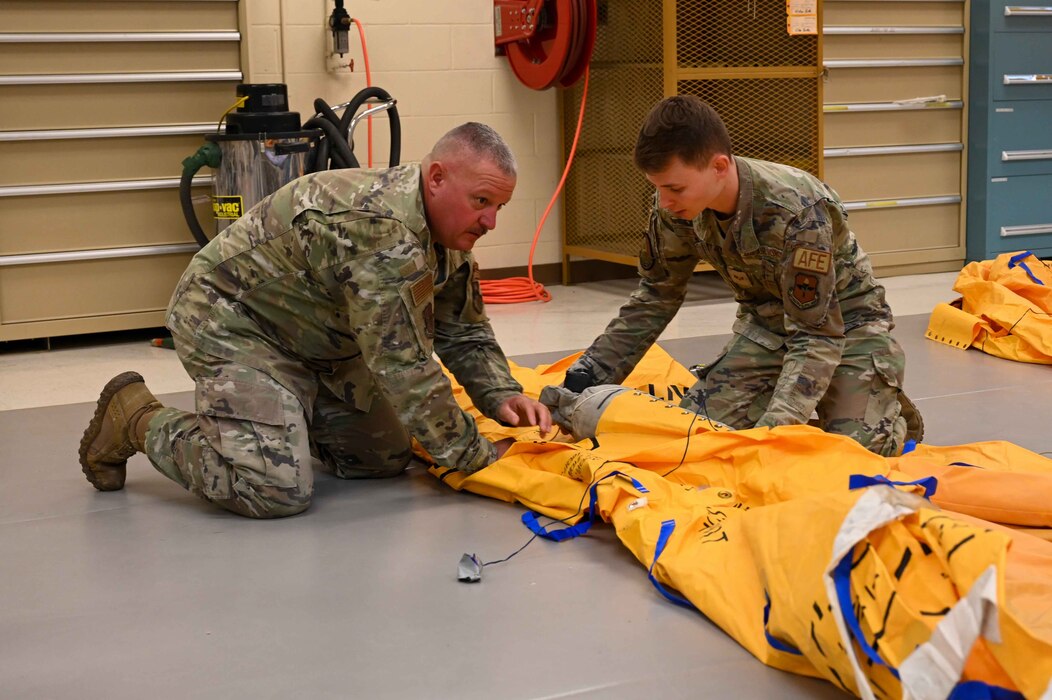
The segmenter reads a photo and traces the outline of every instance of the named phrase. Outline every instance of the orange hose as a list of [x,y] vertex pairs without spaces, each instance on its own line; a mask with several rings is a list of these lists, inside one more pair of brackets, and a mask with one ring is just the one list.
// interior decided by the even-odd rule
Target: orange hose
[[[366,75],[366,87],[372,87],[370,66],[364,29],[360,21],[352,17],[352,21],[356,26],[359,32],[362,49]],[[373,130],[372,117],[370,114],[367,118],[367,135],[368,139],[367,148],[367,164],[369,168],[373,168]]]
[[546,302],[551,300],[551,294],[539,283],[533,279],[533,262],[535,251],[543,226],[563,187],[574,158],[583,121],[588,92],[590,69],[586,66],[584,74],[584,82],[577,126],[567,162],[557,187],[548,205],[541,218],[534,235],[530,249],[528,265],[528,277],[514,277],[497,280],[481,280],[480,284],[484,302],[491,304],[507,304],[534,301]]

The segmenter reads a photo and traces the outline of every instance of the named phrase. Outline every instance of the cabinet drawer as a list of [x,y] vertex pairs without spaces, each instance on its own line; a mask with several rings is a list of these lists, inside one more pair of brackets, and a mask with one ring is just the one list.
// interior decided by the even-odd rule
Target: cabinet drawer
[[823,98],[824,103],[851,103],[888,102],[937,95],[945,95],[952,100],[962,98],[962,66],[952,65],[892,68],[831,68],[828,72],[828,79],[824,85]]
[[10,324],[164,310],[167,306],[174,288],[192,256],[180,254],[7,266],[0,267],[0,321],[6,326]]
[[[999,100],[1052,99],[1052,33],[1031,33],[996,35],[993,39],[991,67],[992,99]],[[1013,84],[1006,84],[1006,81],[1017,81]]]
[[[174,188],[124,192],[98,192],[64,195],[50,195],[0,198],[0,256],[185,243],[193,242],[182,212],[178,191]],[[215,227],[206,188],[194,188],[195,212],[202,227],[209,236],[214,235]]]
[[905,144],[927,144],[960,142],[962,138],[962,115],[960,109],[926,109],[910,111],[829,112],[824,115],[824,147],[839,148],[861,146],[879,146]]
[[1052,4],[1047,0],[1040,0],[1020,2],[1008,2],[1001,0],[997,2],[992,2],[990,6],[990,29],[995,32],[1017,32],[1052,31]]
[[[194,154],[204,141],[201,135],[155,136],[105,139],[31,140],[0,143],[0,162],[4,162],[4,168],[0,169],[0,186],[19,186],[43,184],[132,180],[152,178],[178,178],[182,171],[181,160]],[[203,167],[201,174],[208,174],[210,170]]]
[[1002,251],[1052,245],[1052,175],[1034,175],[991,179],[988,189],[987,234],[997,250]]
[[825,158],[823,178],[844,200],[854,201],[959,194],[961,189],[961,152],[945,152],[859,156]]
[[990,107],[989,124],[989,171],[992,176],[1004,176],[1052,174],[1052,101],[1023,101],[1012,103],[995,103]]
[[917,254],[917,260],[922,261],[921,252],[935,250],[955,250],[961,245],[960,204],[907,207],[880,207],[849,211],[848,223],[862,247],[869,255],[891,253]]

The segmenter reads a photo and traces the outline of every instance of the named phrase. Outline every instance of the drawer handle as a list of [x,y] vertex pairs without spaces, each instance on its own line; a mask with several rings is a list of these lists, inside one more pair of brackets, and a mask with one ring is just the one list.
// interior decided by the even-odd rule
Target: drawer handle
[[1045,149],[1043,150],[1031,150],[1009,151],[1002,151],[1001,160],[1004,162],[1034,160],[1052,159],[1052,149]]
[[97,260],[130,257],[140,257],[188,253],[194,253],[201,248],[195,243],[101,249],[57,252],[48,253],[20,254],[0,256],[0,267],[9,266]]
[[1004,16],[1052,16],[1052,7],[1046,6],[1006,6],[1004,12]]
[[1052,224],[1040,224],[1036,225],[1013,226],[1001,227],[1000,232],[1000,237],[1005,237],[1025,235],[1032,235],[1052,233]]
[[1005,74],[1003,77],[1003,83],[1006,85],[1045,84],[1052,84],[1052,74]]

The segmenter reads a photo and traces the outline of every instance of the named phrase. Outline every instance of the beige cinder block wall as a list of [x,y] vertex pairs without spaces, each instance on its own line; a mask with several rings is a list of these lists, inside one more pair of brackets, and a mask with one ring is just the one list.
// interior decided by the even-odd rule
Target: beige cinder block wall
[[[474,248],[481,267],[488,270],[525,266],[534,232],[561,174],[562,153],[556,90],[533,91],[517,83],[504,57],[494,57],[492,0],[344,0],[349,14],[364,24],[373,85],[384,88],[397,100],[402,129],[401,162],[419,161],[443,132],[467,120],[489,123],[505,137],[518,159],[520,173],[514,198],[498,217],[498,226]],[[343,69],[338,73],[327,72],[325,59],[330,41],[326,20],[334,5],[333,0],[241,0],[242,26],[245,30],[243,61],[247,82],[286,82],[292,107],[305,120],[314,114],[313,100],[320,97],[331,105],[349,101],[367,83],[359,33],[353,27],[348,38],[355,71]],[[547,219],[535,254],[534,265],[560,262],[561,207],[557,204]],[[387,165],[389,149],[387,117],[373,118],[374,167]],[[354,133],[356,155],[364,166],[368,147],[364,121]]]

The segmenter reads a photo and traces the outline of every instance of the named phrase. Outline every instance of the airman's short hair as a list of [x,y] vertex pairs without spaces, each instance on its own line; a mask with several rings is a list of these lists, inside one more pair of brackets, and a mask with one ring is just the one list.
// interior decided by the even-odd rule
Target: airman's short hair
[[634,161],[637,167],[645,173],[661,172],[677,157],[687,165],[700,166],[707,164],[713,156],[719,154],[732,155],[730,138],[723,121],[710,105],[693,95],[680,95],[666,98],[657,103],[649,112],[640,129],[634,151]]
[[477,122],[468,122],[456,127],[445,134],[437,141],[429,156],[431,160],[442,160],[453,155],[456,151],[466,149],[476,157],[489,159],[504,175],[515,177],[517,173],[517,166],[515,158],[505,140],[490,126]]

